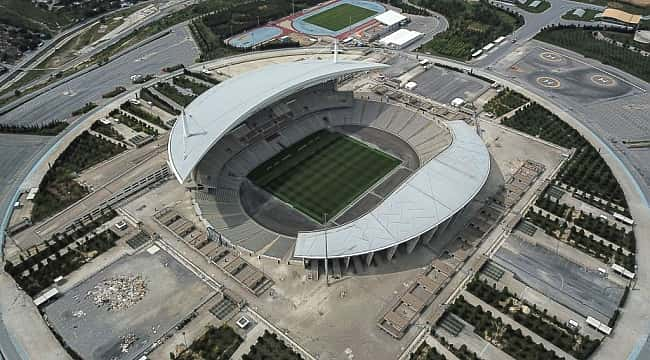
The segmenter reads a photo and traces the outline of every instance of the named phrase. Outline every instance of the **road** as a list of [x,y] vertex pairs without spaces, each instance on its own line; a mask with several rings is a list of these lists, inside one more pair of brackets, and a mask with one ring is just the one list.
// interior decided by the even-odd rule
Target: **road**
[[164,66],[179,64],[191,65],[198,56],[198,52],[185,25],[174,26],[172,33],[139,48],[103,66],[74,79],[63,85],[54,88],[0,117],[0,123],[15,125],[29,125],[46,124],[56,120],[68,119],[72,111],[81,107],[88,102],[100,103],[104,94],[118,86],[130,84],[130,76],[134,74],[158,74]]
[[[538,14],[528,12],[517,7],[510,3],[498,1],[491,1],[495,5],[519,13],[524,17],[525,23],[512,34],[509,39],[485,55],[476,60],[471,62],[472,65],[483,68],[488,67],[514,50],[519,47],[521,43],[525,43],[531,39],[543,28],[550,25],[559,24],[577,23],[563,20],[560,17],[570,10],[577,8],[604,9],[604,7],[600,6],[563,0],[548,0],[551,4],[550,8],[543,12]],[[511,42],[515,39],[515,43]]]
[[[50,40],[47,41],[43,47],[22,59],[20,63],[15,66],[7,65],[9,71],[1,76],[0,79],[3,83],[2,88],[8,86],[20,78],[20,72],[17,72],[18,69],[32,66],[43,60],[53,52],[53,47],[60,44],[67,38],[71,38],[86,27],[91,25],[96,21],[98,17],[88,20],[69,29]],[[196,2],[196,0],[172,0],[160,5],[160,0],[153,0],[142,2],[136,5],[140,7],[147,4],[159,3],[159,7],[160,11],[154,15],[147,18],[126,28],[119,34],[113,38],[100,44],[99,46],[90,48],[89,50],[78,56],[73,63],[78,64],[93,56],[121,39],[130,33],[134,29],[146,25],[180,9],[188,4]],[[24,90],[41,79],[40,78],[32,81],[20,87]],[[118,9],[101,15],[103,17],[124,10]],[[12,94],[6,94],[1,97],[9,96]],[[65,66],[68,67],[73,64],[70,63]]]

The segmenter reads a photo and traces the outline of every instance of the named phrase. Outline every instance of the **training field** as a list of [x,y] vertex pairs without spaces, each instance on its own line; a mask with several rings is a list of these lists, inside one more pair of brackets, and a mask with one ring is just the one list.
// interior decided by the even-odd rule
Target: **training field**
[[281,152],[252,171],[248,176],[252,182],[322,224],[323,216],[326,212],[330,218],[338,213],[372,185],[401,163],[400,160],[342,134],[323,130],[311,135]]
[[304,21],[310,24],[314,25],[333,31],[339,31],[350,25],[375,15],[378,13],[374,11],[363,7],[345,3],[314,15],[305,19]]

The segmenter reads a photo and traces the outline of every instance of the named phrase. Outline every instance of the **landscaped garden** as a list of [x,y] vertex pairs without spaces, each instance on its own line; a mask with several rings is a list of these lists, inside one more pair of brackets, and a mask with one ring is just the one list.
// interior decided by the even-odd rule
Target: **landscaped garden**
[[179,360],[230,360],[232,355],[244,340],[231,328],[226,325],[219,327],[210,326],[205,333],[198,339],[193,342],[185,351],[181,352],[178,356],[172,357],[172,359]]
[[529,305],[523,302],[519,299],[506,288],[499,290],[493,285],[491,286],[485,281],[475,278],[467,287],[468,291],[488,304],[492,306],[530,330],[573,356],[579,360],[587,359],[595,350],[600,345],[598,341],[582,335],[568,327],[554,316],[548,315],[546,309],[539,310],[535,305]]
[[502,124],[569,149],[576,148],[575,153],[571,159],[565,163],[558,176],[557,180],[627,208],[627,206],[623,192],[611,171],[596,149],[591,146],[580,134],[552,113],[537,103],[532,103],[516,111],[514,115],[502,120]]
[[470,304],[460,295],[449,309],[450,312],[472,325],[475,333],[516,359],[538,359],[561,360],[553,351],[545,349],[541,344],[536,343],[528,336],[524,336],[520,329],[514,329],[508,324],[504,324],[500,318],[495,318],[490,311],[486,311],[480,306],[475,306]]
[[498,8],[486,1],[470,2],[458,0],[416,0],[415,4],[420,5],[443,15],[449,22],[449,28],[444,32],[435,36],[432,40],[422,46],[420,51],[436,54],[462,60],[467,60],[475,50],[480,49],[501,36],[507,35],[523,24],[523,17]]
[[121,153],[126,148],[92,135],[87,132],[83,132],[62,152],[47,172],[39,185],[39,189],[34,200],[34,205],[32,215],[32,221],[36,222],[54,214],[82,198],[89,192],[74,180],[81,171]]
[[286,360],[302,360],[301,356],[285,345],[283,341],[279,340],[276,334],[272,334],[267,331],[265,331],[264,335],[257,339],[257,343],[251,347],[249,352],[242,356],[242,360],[265,360],[269,359]]
[[133,130],[137,132],[141,132],[149,135],[156,136],[158,135],[158,131],[151,126],[139,120],[134,117],[123,112],[117,109],[115,109],[109,113],[110,116],[116,119],[121,123],[127,126]]
[[166,82],[160,82],[155,85],[156,90],[157,90],[171,100],[183,107],[185,107],[193,101],[195,97],[193,96],[187,95],[179,91],[175,86],[170,84]]
[[498,117],[503,115],[525,104],[529,101],[526,97],[516,92],[509,89],[504,89],[506,90],[501,91],[497,96],[491,99],[484,105],[483,110],[489,112]]
[[[116,212],[110,209],[105,209],[98,218],[86,225],[77,228],[75,232],[66,234],[54,234],[51,239],[41,245],[34,247],[19,255],[18,259],[5,262],[5,269],[30,296],[34,296],[53,284],[55,278],[66,275],[79,268],[89,260],[113,247],[118,237],[112,231],[107,230],[95,235],[94,231],[102,224],[117,216]],[[74,249],[68,248],[73,245]]]

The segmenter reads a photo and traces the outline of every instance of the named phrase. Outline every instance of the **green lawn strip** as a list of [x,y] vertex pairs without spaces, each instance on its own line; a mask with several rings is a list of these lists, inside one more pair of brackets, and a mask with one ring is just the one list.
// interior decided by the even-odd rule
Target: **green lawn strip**
[[334,7],[309,17],[304,20],[305,22],[333,31],[338,31],[350,25],[377,14],[375,11],[365,8],[346,3]]

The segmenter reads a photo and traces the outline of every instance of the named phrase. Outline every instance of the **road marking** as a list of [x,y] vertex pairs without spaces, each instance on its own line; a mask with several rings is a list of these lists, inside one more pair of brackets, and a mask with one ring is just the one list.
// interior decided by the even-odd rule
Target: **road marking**
[[536,82],[540,85],[547,88],[560,88],[561,84],[560,80],[552,77],[546,76],[543,76],[536,78]]

